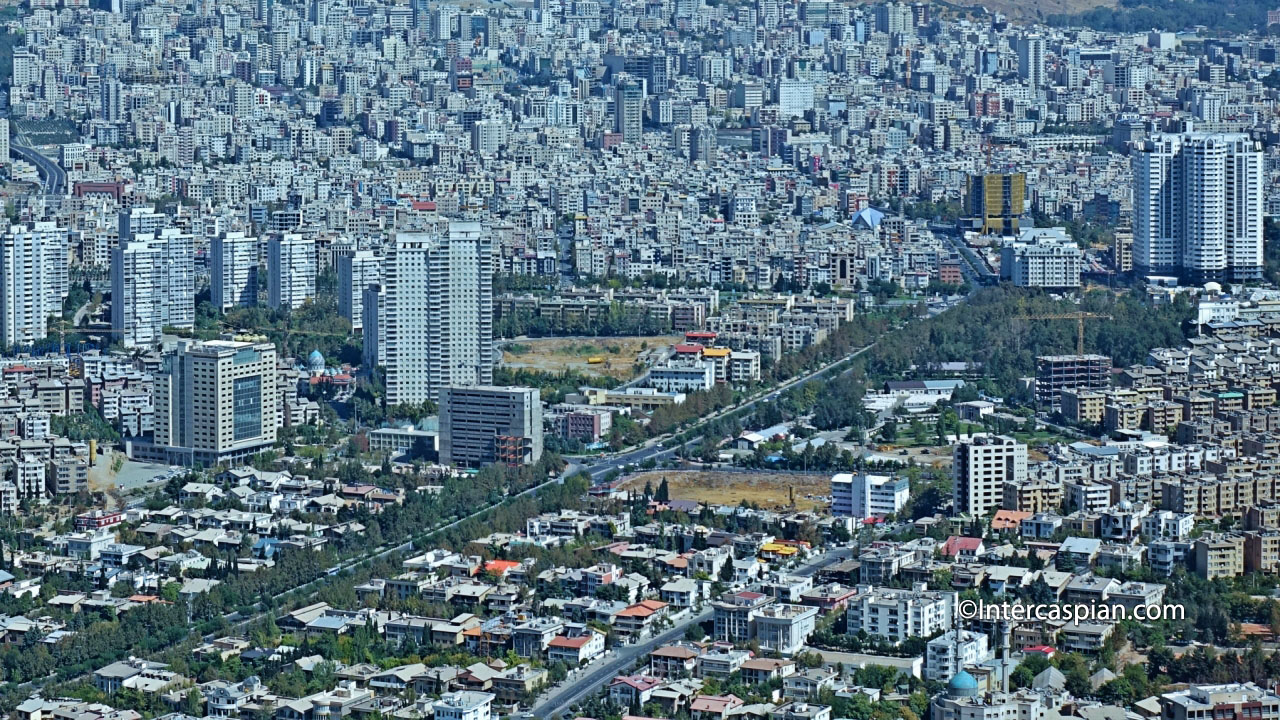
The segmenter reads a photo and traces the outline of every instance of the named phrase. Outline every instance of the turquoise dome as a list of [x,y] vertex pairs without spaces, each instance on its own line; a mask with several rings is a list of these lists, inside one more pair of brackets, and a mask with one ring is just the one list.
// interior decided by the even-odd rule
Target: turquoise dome
[[949,694],[960,696],[976,694],[978,687],[978,683],[974,676],[962,669],[953,676],[948,684],[948,690]]

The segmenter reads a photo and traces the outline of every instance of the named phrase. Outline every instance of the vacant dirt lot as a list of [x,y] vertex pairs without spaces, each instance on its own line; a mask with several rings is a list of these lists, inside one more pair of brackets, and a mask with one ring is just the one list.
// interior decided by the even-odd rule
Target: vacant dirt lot
[[[636,376],[634,365],[638,362],[647,366],[674,344],[683,340],[682,336],[662,336],[656,337],[570,338],[548,338],[517,340],[503,345],[503,364],[509,367],[555,372],[571,369],[598,376],[606,376],[626,380]],[[589,358],[603,358],[603,363],[588,363]]]
[[671,499],[705,502],[714,505],[739,505],[744,499],[766,509],[779,509],[787,507],[789,500],[789,490],[793,487],[796,507],[803,510],[826,506],[830,489],[829,474],[787,474],[697,471],[659,471],[641,472],[628,480],[624,487],[641,490],[648,481],[656,491],[662,479],[667,478]]

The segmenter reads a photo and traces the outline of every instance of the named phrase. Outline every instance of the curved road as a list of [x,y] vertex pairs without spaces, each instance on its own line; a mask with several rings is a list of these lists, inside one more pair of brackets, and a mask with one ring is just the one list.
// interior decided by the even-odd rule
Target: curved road
[[33,164],[44,180],[45,193],[49,195],[64,195],[67,187],[67,173],[55,162],[35,149],[10,142],[10,154]]

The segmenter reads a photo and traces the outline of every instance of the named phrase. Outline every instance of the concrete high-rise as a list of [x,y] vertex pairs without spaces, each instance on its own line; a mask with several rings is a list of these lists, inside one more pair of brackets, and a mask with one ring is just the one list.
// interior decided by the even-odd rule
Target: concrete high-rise
[[1033,94],[1038,94],[1046,84],[1045,38],[1039,35],[1032,34],[1020,38],[1017,43],[1018,57],[1018,73],[1020,78],[1026,81],[1031,86]]
[[624,78],[619,82],[614,91],[615,131],[622,135],[623,142],[635,143],[641,140],[643,133],[643,121],[644,91],[642,85],[637,81],[631,78]]
[[270,307],[278,309],[294,309],[315,296],[317,267],[314,236],[290,233],[270,240],[268,246],[268,300]]
[[384,311],[378,321],[384,323],[387,400],[389,404],[435,400],[443,387],[482,385],[492,383],[493,357],[492,321],[493,305],[493,245],[490,235],[478,222],[450,222],[447,235],[428,233],[399,233],[391,244],[386,263]]
[[440,433],[440,459],[442,464],[475,467],[496,462],[515,465],[536,463],[540,458],[543,448],[542,408],[539,390],[535,388],[478,386],[474,387],[446,387],[441,390],[439,403]]
[[990,510],[1000,507],[1003,497],[1003,486],[1005,482],[1021,482],[1027,478],[1027,446],[1010,437],[1003,436],[977,438],[970,441],[958,443],[953,449],[954,503],[954,514],[968,514],[974,517],[982,517]]
[[362,326],[361,330],[362,340],[362,362],[368,367],[386,366],[386,325],[384,321],[386,295],[382,284],[367,286],[362,294]]
[[48,337],[48,318],[61,314],[63,302],[68,294],[68,232],[52,222],[38,222],[28,226],[12,226],[0,240],[0,342],[7,347],[30,344]]
[[246,237],[243,232],[225,232],[212,239],[210,253],[211,301],[214,306],[223,311],[236,306],[252,306],[258,303],[258,238]]
[[123,344],[129,347],[158,343],[165,326],[187,329],[194,328],[195,309],[194,237],[174,228],[166,228],[158,235],[145,234],[135,235],[133,240],[125,240],[113,250],[111,268],[112,297],[111,306],[112,327]]
[[1260,145],[1244,133],[1184,133],[1154,135],[1136,148],[1134,164],[1133,266],[1137,272],[1179,274],[1194,282],[1217,280],[1251,280],[1261,278],[1263,249],[1264,167]]
[[364,321],[364,296],[367,289],[382,282],[383,259],[370,250],[358,250],[353,253],[341,255],[337,257],[338,283],[338,309],[341,316],[350,320],[353,330],[357,331],[362,330]]
[[166,358],[164,368],[155,383],[155,424],[154,457],[174,464],[211,466],[242,461],[274,444],[278,427],[276,350],[273,344],[221,341],[182,343],[175,354]]

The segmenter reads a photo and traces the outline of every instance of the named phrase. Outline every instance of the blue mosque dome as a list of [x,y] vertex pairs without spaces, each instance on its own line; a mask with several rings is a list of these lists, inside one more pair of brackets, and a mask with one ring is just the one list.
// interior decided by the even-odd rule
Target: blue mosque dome
[[948,694],[955,696],[967,696],[976,694],[978,689],[978,683],[973,675],[962,669],[953,676],[948,684]]
[[322,353],[317,349],[312,351],[308,357],[308,366],[312,372],[323,372],[325,365],[325,359]]

